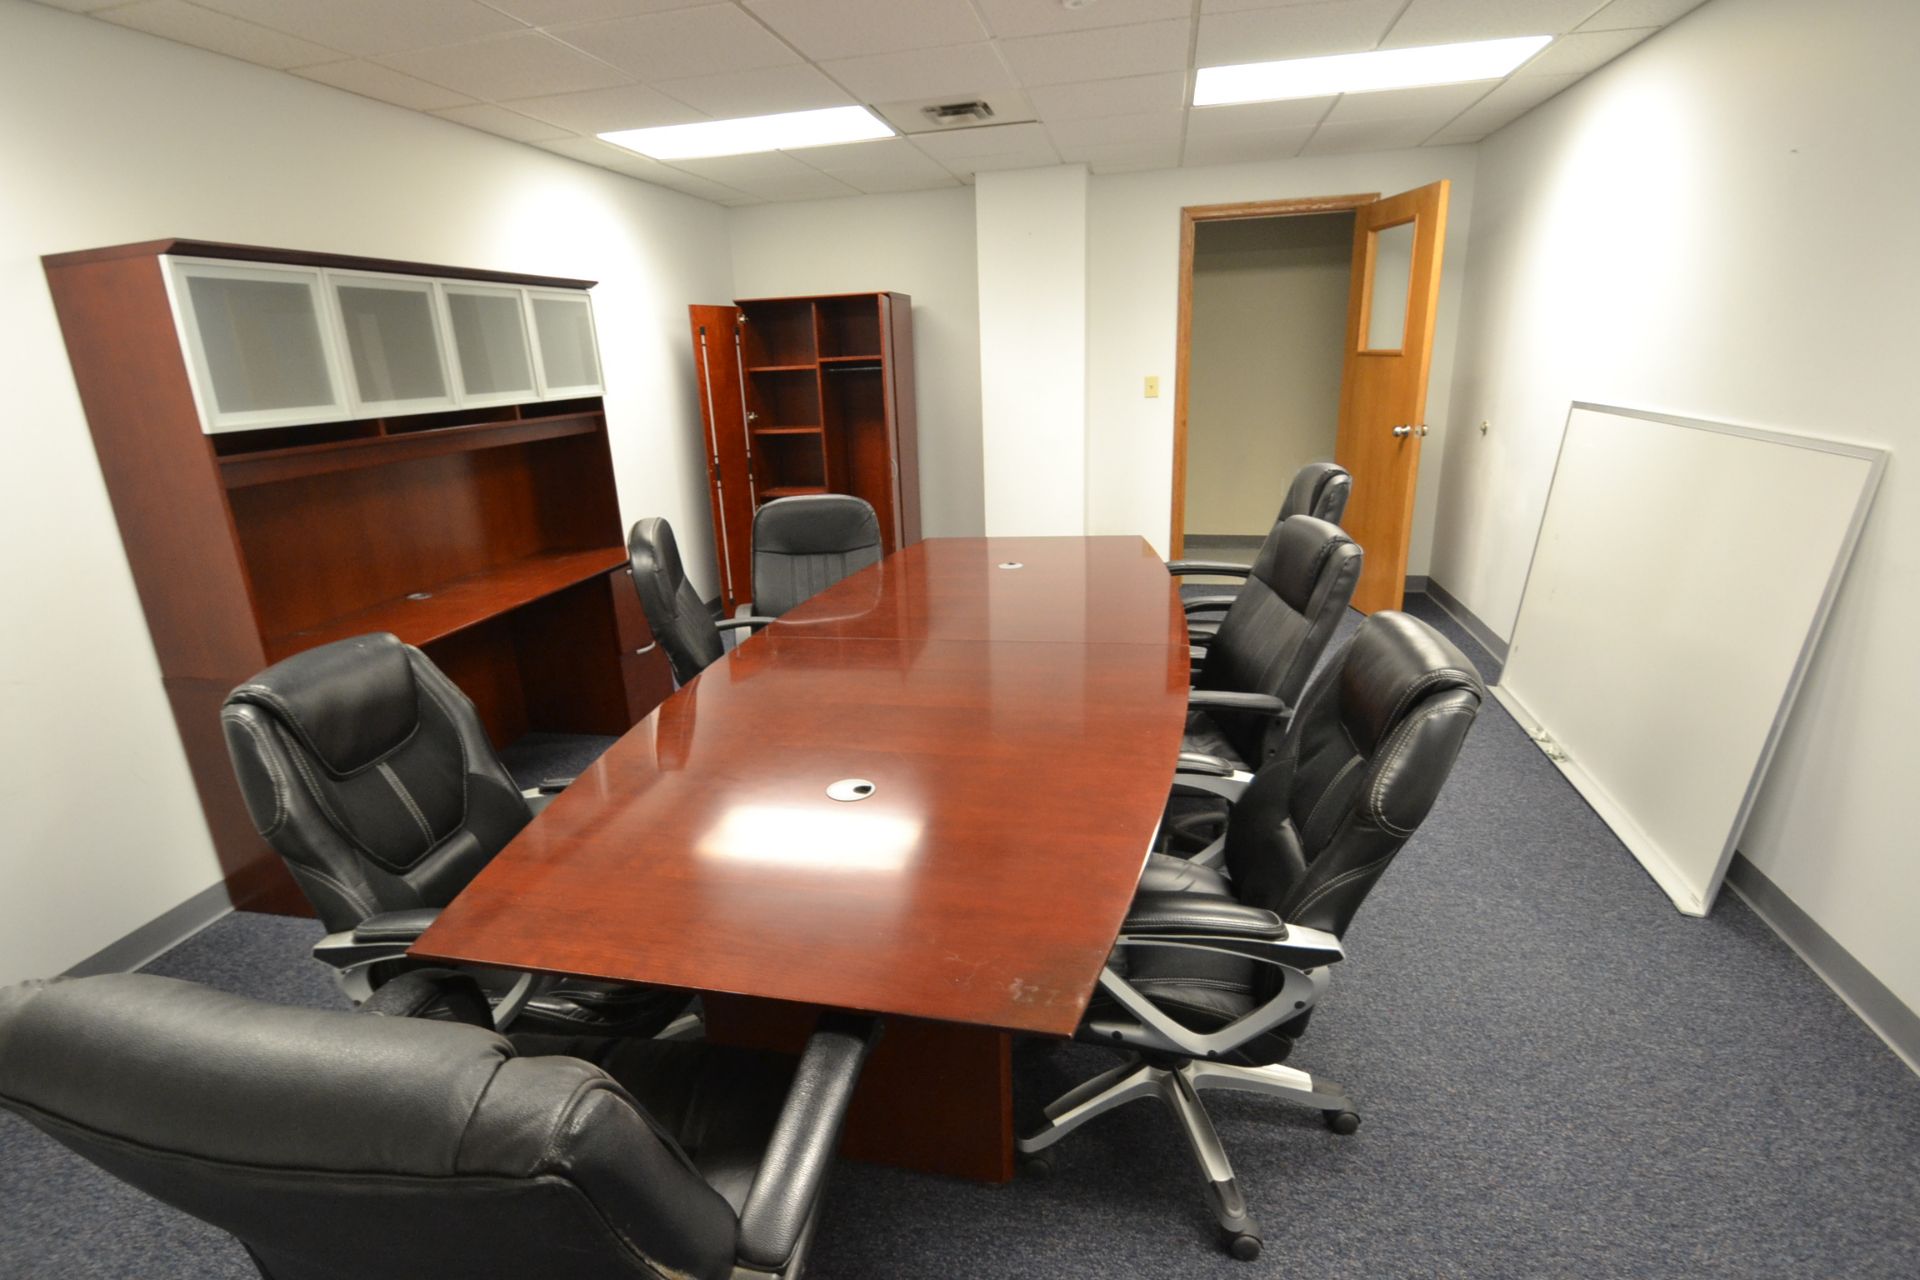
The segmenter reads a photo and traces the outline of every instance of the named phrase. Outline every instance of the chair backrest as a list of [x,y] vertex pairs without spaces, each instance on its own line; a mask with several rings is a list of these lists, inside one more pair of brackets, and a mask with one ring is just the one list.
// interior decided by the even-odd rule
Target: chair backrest
[[666,651],[676,682],[684,685],[722,655],[724,648],[710,611],[686,576],[671,527],[663,517],[645,517],[634,524],[629,534],[628,545],[631,575],[653,634]]
[[1281,522],[1293,515],[1306,514],[1338,525],[1351,495],[1352,477],[1346,468],[1331,462],[1314,462],[1303,466],[1297,473],[1288,490],[1278,517]]
[[882,547],[879,523],[872,506],[860,498],[843,494],[792,496],[767,503],[756,512],[752,529],[754,613],[765,616],[778,616],[826,588],[881,559]]
[[220,715],[232,761],[255,827],[282,857],[328,929],[339,931],[381,912],[446,905],[531,818],[531,810],[494,752],[470,700],[423,654],[386,632],[321,645],[274,664],[230,693]]
[[1225,851],[1236,897],[1273,910],[1291,922],[1341,935],[1380,874],[1428,815],[1485,697],[1479,674],[1459,650],[1426,624],[1401,612],[1372,614],[1309,690],[1274,758],[1259,770],[1230,814]]
[[102,1169],[160,1200],[237,1236],[268,1280],[468,1280],[476,1276],[548,1276],[609,1280],[685,1275],[715,1280],[731,1275],[739,1226],[733,1211],[609,1076],[583,1060],[558,1057],[518,1058],[509,1042],[489,1030],[454,1023],[280,1007],[157,976],[121,974],[31,983],[0,990],[0,1102]]
[[[1350,602],[1362,564],[1361,548],[1335,525],[1311,516],[1297,515],[1278,523],[1263,542],[1247,579],[1222,620],[1193,683],[1196,688],[1270,694],[1295,704]],[[1213,712],[1214,720],[1243,759],[1254,765],[1265,758],[1269,719],[1235,713]]]

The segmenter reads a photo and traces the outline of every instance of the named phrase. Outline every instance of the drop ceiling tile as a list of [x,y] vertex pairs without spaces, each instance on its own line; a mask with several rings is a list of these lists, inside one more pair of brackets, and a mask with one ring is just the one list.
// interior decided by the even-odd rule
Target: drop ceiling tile
[[786,66],[654,82],[654,88],[718,119],[814,109],[853,104],[856,100],[810,64],[798,63]]
[[1188,137],[1182,160],[1186,166],[1220,165],[1280,160],[1298,155],[1315,131],[1311,126],[1251,133],[1236,133],[1204,138]]
[[1145,141],[1060,148],[1063,158],[1069,163],[1086,163],[1094,174],[1171,169],[1179,166],[1180,146],[1177,140],[1169,141]]
[[784,153],[774,152],[751,155],[675,161],[671,167],[717,182],[749,195],[771,200],[805,199],[857,195],[857,189]]
[[1167,111],[1048,123],[1048,132],[1064,157],[1068,147],[1113,146],[1127,143],[1178,142],[1184,133],[1185,111]]
[[1238,134],[1305,128],[1309,130],[1323,121],[1337,99],[1333,97],[1317,98],[1199,108],[1192,108],[1188,114],[1188,137],[1220,137]]
[[268,67],[280,68],[339,59],[337,51],[251,22],[175,0],[148,0],[94,15],[103,20]]
[[864,191],[894,191],[924,189],[955,185],[957,181],[947,170],[904,138],[898,138],[827,147],[809,148],[791,153],[793,158]]
[[566,130],[493,104],[475,104],[434,111],[434,115],[468,127],[517,141],[526,143],[554,140],[568,136]]
[[825,60],[977,42],[988,36],[969,0],[832,0],[742,0],[748,9],[810,59]]
[[376,60],[396,70],[470,94],[479,99],[497,101],[603,88],[621,83],[626,77],[620,72],[545,35],[527,30],[514,34],[460,44],[384,56]]
[[1409,47],[1530,35],[1555,34],[1571,30],[1592,14],[1601,0],[1412,0],[1383,42],[1383,47]]
[[662,167],[650,159],[593,138],[571,136],[555,139],[542,140],[534,144],[541,149],[600,167],[625,169],[636,165]]
[[489,6],[537,27],[598,21],[632,16],[638,13],[692,7],[712,3],[714,0],[482,0]]
[[1498,86],[1483,99],[1469,108],[1428,140],[1428,145],[1441,145],[1476,141],[1518,118],[1582,78],[1575,73],[1510,79]]
[[1072,10],[1054,0],[978,0],[993,34],[1002,38],[1132,24],[1175,18],[1187,18],[1191,12],[1191,0],[1102,0]]
[[1035,86],[1088,81],[1186,69],[1191,21],[1182,19],[1117,27],[1107,27],[1003,40],[1000,47],[1023,86]]
[[361,57],[474,40],[492,34],[524,30],[519,21],[473,0],[324,0],[195,0],[203,8],[214,9]]
[[649,183],[720,204],[730,206],[766,202],[762,199],[706,178],[636,156],[642,164],[634,168],[621,170]]
[[1539,75],[1584,74],[1597,69],[1653,34],[1656,28],[1579,32],[1561,36],[1516,73],[1516,78]]
[[1185,104],[1186,76],[1184,70],[1148,75],[1037,87],[1029,92],[1035,111],[1046,121],[1051,123],[1162,109],[1178,109]]
[[126,0],[38,0],[43,4],[75,13],[88,13],[117,5],[126,3]]
[[964,185],[961,180],[936,164],[937,173],[911,174],[836,175],[862,193],[869,194],[897,193],[958,187]]
[[634,16],[606,22],[553,28],[551,34],[572,46],[623,69],[639,80],[650,81],[747,70],[800,62],[800,56],[737,7],[723,4]]
[[1234,12],[1265,8],[1291,7],[1304,4],[1325,3],[1327,0],[1202,0],[1201,9],[1202,14]]
[[1613,0],[1608,5],[1578,27],[1580,31],[1610,30],[1666,26],[1699,6],[1704,0]]
[[950,171],[964,182],[971,183],[978,173],[1058,166],[1061,162],[1057,157],[1045,158],[1035,156],[1005,155],[965,158],[942,162]]
[[294,74],[354,93],[418,111],[430,111],[467,104],[472,100],[466,95],[408,76],[376,63],[364,60],[349,60],[299,68]]
[[1215,14],[1201,14],[1195,64],[1202,67],[1299,58],[1369,50],[1375,47],[1401,8],[1405,0],[1339,0],[1335,3],[1316,3]]
[[933,158],[951,167],[953,162],[985,157],[1031,158],[1038,163],[1057,163],[1058,157],[1044,128],[1035,122],[1000,126],[991,126],[931,134],[920,134],[913,137],[914,144]]
[[1442,122],[1415,119],[1356,122],[1345,124],[1322,124],[1304,148],[1302,154],[1322,154],[1359,151],[1386,151],[1418,147],[1441,126]]
[[1019,87],[991,43],[982,43],[830,61],[821,64],[821,69],[864,102],[891,102],[986,95]]
[[627,85],[585,92],[509,100],[505,105],[513,110],[578,134],[595,134],[608,131],[692,122],[705,118],[699,111],[646,86]]
[[1479,81],[1462,84],[1342,95],[1325,118],[1327,123],[1348,123],[1378,120],[1431,119],[1437,117],[1443,124],[1485,96],[1500,82],[1494,81]]

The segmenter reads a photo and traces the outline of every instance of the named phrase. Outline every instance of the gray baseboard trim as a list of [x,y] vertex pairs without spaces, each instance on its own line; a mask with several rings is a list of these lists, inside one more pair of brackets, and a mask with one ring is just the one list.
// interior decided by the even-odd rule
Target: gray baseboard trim
[[1504,665],[1508,658],[1508,644],[1461,602],[1436,581],[1423,578],[1425,594],[1458,623],[1492,656]]
[[1408,574],[1405,580],[1404,591],[1409,594],[1420,594],[1429,592],[1430,579],[1425,575],[1418,575]]
[[222,881],[207,888],[68,969],[64,976],[80,976],[135,971],[234,910]]
[[1920,1074],[1920,1014],[1909,1008],[1750,861],[1737,851],[1728,866],[1725,881],[1878,1036],[1915,1072]]

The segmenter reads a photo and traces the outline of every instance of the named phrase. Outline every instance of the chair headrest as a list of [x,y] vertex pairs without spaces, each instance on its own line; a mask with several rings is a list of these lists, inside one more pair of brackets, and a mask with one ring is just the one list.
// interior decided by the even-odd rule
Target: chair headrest
[[1454,645],[1429,626],[1402,612],[1386,611],[1373,614],[1361,624],[1343,658],[1339,677],[1342,714],[1359,747],[1369,752],[1380,744],[1398,723],[1426,697],[1450,690],[1468,688],[1484,699],[1484,687],[1476,668]]
[[1333,462],[1314,462],[1301,467],[1292,481],[1280,512],[1281,519],[1300,514],[1309,515],[1337,523],[1344,512],[1351,485],[1351,474],[1343,467]]
[[434,1175],[453,1174],[475,1109],[514,1050],[490,1030],[457,1024],[270,1005],[185,982],[143,973],[31,982],[0,990],[0,1099],[125,1142],[180,1155],[271,1168]]
[[1263,544],[1251,571],[1298,613],[1307,613],[1316,586],[1327,568],[1341,548],[1355,545],[1351,539],[1335,525],[1308,515],[1290,516],[1277,524]]
[[777,499],[761,507],[754,517],[753,546],[756,553],[795,554],[825,554],[842,553],[880,545],[880,531],[874,508],[861,498],[843,494],[818,494]]
[[419,719],[419,694],[406,645],[390,633],[373,633],[319,646],[275,663],[229,694],[226,704],[245,703],[265,709],[335,776],[349,776],[386,756],[415,732]]
[[656,575],[663,580],[669,595],[677,591],[679,585],[686,578],[675,536],[668,521],[662,517],[645,517],[633,524],[628,541],[630,563],[635,573]]

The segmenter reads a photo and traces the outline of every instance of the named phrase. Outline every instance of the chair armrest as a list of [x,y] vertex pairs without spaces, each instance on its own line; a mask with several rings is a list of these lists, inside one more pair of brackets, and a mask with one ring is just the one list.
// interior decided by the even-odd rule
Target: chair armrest
[[1129,939],[1171,937],[1266,943],[1284,942],[1288,936],[1288,926],[1276,912],[1210,894],[1190,892],[1144,892],[1136,895],[1119,932],[1122,943]]
[[1188,623],[1188,637],[1191,650],[1198,649],[1204,652],[1217,637],[1220,623],[1216,621],[1193,622]]
[[495,1025],[492,1010],[482,987],[469,975],[446,969],[420,969],[401,974],[382,986],[358,1007],[360,1012],[379,1015],[463,1023],[492,1030]]
[[439,908],[425,908],[389,912],[369,917],[352,929],[352,939],[355,944],[399,943],[409,946],[434,922],[439,913]]
[[798,1062],[790,1089],[739,1217],[738,1255],[745,1263],[783,1273],[805,1237],[838,1144],[840,1132],[864,1062],[879,1030],[877,1021],[845,1015],[823,1015]]
[[[1225,757],[1190,751],[1180,751],[1177,762],[1176,774],[1195,774],[1222,777],[1229,777],[1240,771],[1239,766]],[[1176,775],[1176,784],[1181,780]]]
[[1168,561],[1168,572],[1175,576],[1193,575],[1224,576],[1244,579],[1251,575],[1251,565],[1221,561],[1187,560]]
[[1290,719],[1293,713],[1292,708],[1278,697],[1266,694],[1235,691],[1193,689],[1189,695],[1189,707],[1195,709],[1224,710],[1260,714],[1279,720]]
[[1229,594],[1184,597],[1182,603],[1185,612],[1189,614],[1204,611],[1217,611],[1231,607],[1237,600],[1236,596]]
[[758,630],[777,620],[771,617],[756,616],[741,616],[729,619],[717,620],[714,624],[717,630],[726,631],[744,627]]

